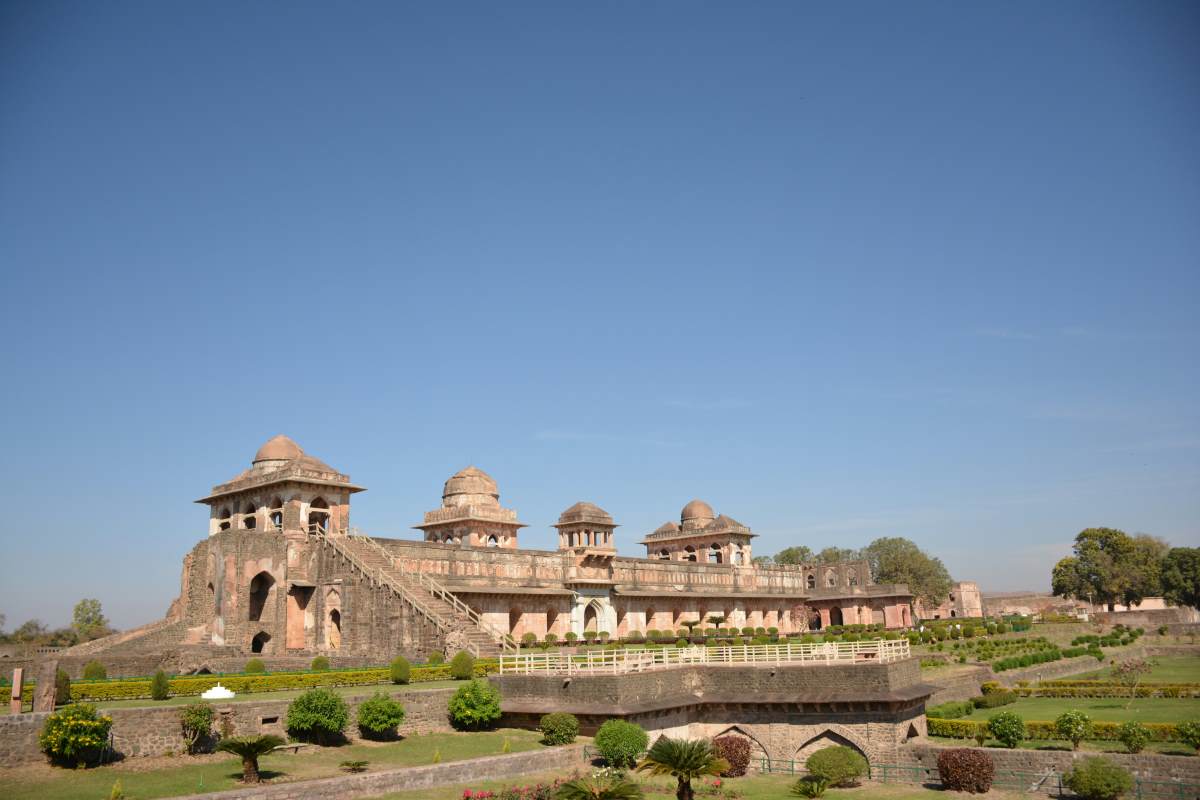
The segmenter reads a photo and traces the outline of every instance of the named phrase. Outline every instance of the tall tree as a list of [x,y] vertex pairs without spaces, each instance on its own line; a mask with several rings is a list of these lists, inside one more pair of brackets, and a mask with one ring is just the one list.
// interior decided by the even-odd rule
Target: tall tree
[[84,598],[75,605],[73,612],[73,620],[72,627],[78,635],[79,639],[85,641],[106,635],[112,631],[108,621],[103,615],[100,601],[92,598]]
[[868,563],[875,583],[906,583],[911,593],[928,606],[936,607],[948,596],[952,585],[952,579],[942,561],[925,553],[911,540],[901,537],[882,537],[871,542],[862,552],[862,556]]
[[830,564],[848,561],[858,560],[861,556],[859,551],[854,549],[831,546],[823,549],[815,555],[814,559],[817,564]]
[[1200,548],[1187,548],[1181,547],[1170,549],[1164,560],[1161,576],[1163,593],[1167,600],[1173,604],[1200,609]]
[[31,644],[36,642],[46,636],[48,632],[46,626],[36,619],[32,619],[27,621],[20,626],[13,632],[12,637],[15,641],[27,644]]
[[812,562],[814,558],[814,554],[810,548],[806,546],[792,546],[784,549],[774,556],[773,563],[777,564],[792,565],[798,565]]
[[1117,529],[1103,528],[1091,528],[1081,531],[1075,538],[1072,556],[1060,560],[1052,570],[1052,590],[1055,595],[1102,604],[1112,611],[1116,603],[1138,603],[1144,597],[1146,589],[1153,588],[1159,572],[1152,562],[1158,557],[1159,543],[1151,537],[1136,539]]

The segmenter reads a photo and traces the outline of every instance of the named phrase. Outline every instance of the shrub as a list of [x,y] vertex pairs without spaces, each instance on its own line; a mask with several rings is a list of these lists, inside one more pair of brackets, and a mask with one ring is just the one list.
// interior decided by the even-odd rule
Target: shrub
[[1010,690],[999,690],[973,698],[972,703],[977,708],[995,708],[1010,704],[1015,703],[1018,698],[1017,694]]
[[107,678],[107,674],[105,666],[97,660],[92,660],[85,665],[83,669],[82,676],[83,680],[103,680]]
[[971,715],[975,707],[973,703],[969,701],[952,701],[931,707],[926,710],[926,717],[932,719],[957,719],[962,717]]
[[741,630],[742,635],[746,637],[751,637],[755,634],[755,629],[750,626],[743,626]]
[[39,745],[52,761],[76,767],[81,767],[96,761],[107,742],[112,724],[112,717],[98,715],[95,706],[88,704],[72,704],[48,716],[39,735]]
[[330,669],[330,662],[328,658],[324,656],[316,656],[311,663],[311,669],[314,671],[326,671]]
[[327,689],[311,689],[298,696],[287,708],[286,725],[288,732],[302,739],[311,739],[323,744],[331,738],[341,734],[349,722],[349,712],[345,702],[341,696]]
[[1085,800],[1116,800],[1133,787],[1133,779],[1129,771],[1103,757],[1089,757],[1079,761],[1065,777],[1062,782],[1075,793]]
[[1070,710],[1060,715],[1055,721],[1055,728],[1058,734],[1071,743],[1074,750],[1078,750],[1080,742],[1091,735],[1092,728],[1092,722],[1089,716],[1079,710]]
[[465,651],[459,651],[453,657],[450,663],[450,673],[452,678],[456,680],[467,680],[473,678],[475,658]]
[[566,633],[564,638],[568,645],[573,645],[577,641],[579,637],[575,632],[571,631],[571,632]]
[[[58,705],[70,703],[71,699],[71,681],[68,674],[59,668],[56,673],[55,684],[55,704]],[[166,699],[157,697],[154,699]]]
[[544,638],[544,642],[548,645],[553,646],[557,644],[558,638],[556,634],[552,633],[547,633]]
[[1176,728],[1178,740],[1199,751],[1200,751],[1200,721],[1186,721],[1188,722],[1179,723]]
[[1004,746],[1011,749],[1016,747],[1026,736],[1025,726],[1021,717],[1013,711],[1001,712],[990,719],[987,724],[989,733]]
[[635,766],[636,762],[646,750],[649,743],[647,734],[639,725],[621,720],[611,719],[601,725],[594,739],[594,744],[604,760],[609,766],[619,769],[629,769]]
[[981,694],[986,696],[1002,690],[1003,688],[1002,684],[997,681],[986,681],[981,684]]
[[574,742],[579,733],[580,728],[578,719],[572,714],[564,712],[555,712],[541,716],[538,729],[542,732],[544,744],[553,746],[570,744]]
[[869,771],[867,761],[859,752],[848,746],[833,746],[821,749],[809,756],[805,765],[809,774],[826,781],[832,786],[852,786]]
[[200,751],[211,735],[215,713],[211,704],[202,701],[187,705],[180,709],[181,732],[186,742],[186,748],[189,754],[195,754]]
[[982,794],[988,792],[994,779],[995,769],[991,758],[986,752],[965,748],[943,750],[939,755],[937,761],[939,775],[944,788],[948,790]]
[[687,647],[689,643],[686,638],[680,638],[675,642],[675,646],[681,648]]
[[444,661],[444,657],[442,653],[435,650],[434,652],[430,653],[427,659],[427,664],[432,666],[441,665]]
[[402,704],[383,692],[377,692],[371,698],[359,704],[356,714],[356,722],[365,738],[387,738],[394,735],[398,726],[402,723],[405,717],[405,711]]
[[798,796],[808,798],[819,798],[823,796],[828,787],[828,782],[823,779],[812,776],[807,776],[798,780],[790,789],[791,793]]
[[1144,725],[1135,721],[1130,721],[1119,726],[1117,734],[1118,739],[1130,753],[1135,754],[1141,752],[1150,739],[1150,732]]
[[721,773],[721,777],[739,777],[745,775],[749,766],[751,750],[749,740],[741,736],[726,735],[714,738],[712,742],[714,751],[730,765],[729,769]]
[[163,670],[158,670],[152,678],[150,690],[152,700],[160,701],[168,699],[170,695],[170,687],[168,678]]
[[390,663],[390,679],[392,683],[401,685],[410,683],[411,673],[411,667],[408,661],[402,656],[398,656]]
[[459,730],[480,730],[493,727],[501,715],[499,692],[487,682],[473,679],[459,688],[450,700],[448,710],[452,725]]
[[252,658],[244,665],[243,672],[250,674],[262,674],[266,671],[264,662],[260,659],[256,658]]

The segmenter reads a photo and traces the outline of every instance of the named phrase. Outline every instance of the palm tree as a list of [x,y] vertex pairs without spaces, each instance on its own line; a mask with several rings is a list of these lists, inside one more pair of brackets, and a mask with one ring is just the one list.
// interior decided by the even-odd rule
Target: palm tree
[[691,780],[707,775],[717,775],[730,769],[729,763],[717,755],[708,740],[673,739],[662,735],[652,746],[636,768],[637,772],[646,772],[652,775],[671,775],[677,778],[676,800],[693,800],[694,794],[691,784]]
[[555,800],[641,800],[644,796],[640,788],[634,783],[619,777],[611,778],[592,776],[575,779],[562,784],[555,793]]
[[274,735],[249,735],[221,739],[215,749],[219,751],[229,752],[241,758],[243,767],[243,782],[250,784],[255,784],[260,782],[258,763],[258,758],[268,753],[285,743],[281,737]]

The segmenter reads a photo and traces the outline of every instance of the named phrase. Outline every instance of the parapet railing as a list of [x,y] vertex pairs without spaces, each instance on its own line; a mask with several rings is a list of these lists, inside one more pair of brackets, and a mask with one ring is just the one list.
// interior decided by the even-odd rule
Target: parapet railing
[[814,665],[888,663],[910,658],[910,643],[903,639],[854,642],[706,647],[700,646],[682,648],[670,647],[639,649],[599,650],[576,654],[558,652],[501,654],[499,661],[499,674],[624,674],[697,665],[721,665],[797,663]]

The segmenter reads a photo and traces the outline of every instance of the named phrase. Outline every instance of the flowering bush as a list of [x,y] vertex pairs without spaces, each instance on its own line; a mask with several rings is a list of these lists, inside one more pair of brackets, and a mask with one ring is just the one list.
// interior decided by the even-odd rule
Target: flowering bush
[[95,706],[88,704],[72,704],[52,714],[47,718],[39,738],[40,747],[53,761],[78,767],[82,767],[97,760],[108,740],[112,724],[112,717],[98,715]]
[[498,791],[484,790],[464,790],[460,800],[554,800],[559,788],[563,785],[564,781],[559,778],[550,783],[540,783],[529,785],[507,787]]

